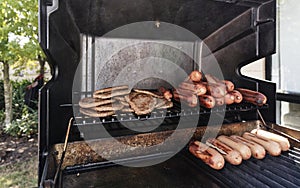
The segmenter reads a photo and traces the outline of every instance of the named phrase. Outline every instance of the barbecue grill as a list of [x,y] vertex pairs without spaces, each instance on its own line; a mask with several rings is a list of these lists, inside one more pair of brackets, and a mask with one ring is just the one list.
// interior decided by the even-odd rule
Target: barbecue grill
[[[159,145],[173,134],[180,120],[184,119],[186,124],[196,119],[197,127],[186,126],[177,131],[179,137],[192,134],[192,139],[200,140],[206,134],[211,115],[222,116],[221,127],[211,125],[209,131],[227,135],[236,134],[240,135],[244,132],[259,127],[277,132],[286,133],[291,138],[300,138],[299,132],[275,125],[275,100],[276,88],[274,83],[242,76],[240,72],[241,67],[261,58],[271,55],[275,50],[275,0],[133,0],[129,1],[111,0],[39,0],[39,29],[40,43],[48,58],[53,78],[40,90],[39,115],[39,187],[46,187],[212,187],[300,187],[300,154],[299,143],[292,139],[292,148],[278,157],[267,156],[262,160],[249,159],[238,166],[227,165],[220,171],[213,170],[189,153],[187,147],[181,148],[179,152],[167,149],[155,150],[147,149],[147,146]],[[202,108],[183,108],[179,102],[174,101],[174,106],[167,110],[155,110],[149,115],[138,116],[131,113],[122,113],[103,118],[93,118],[85,116],[78,112],[78,102],[81,97],[90,97],[95,89],[113,86],[113,81],[129,61],[137,61],[153,54],[157,56],[171,59],[177,65],[188,74],[195,69],[214,73],[215,69],[211,67],[212,62],[217,62],[223,78],[233,81],[237,87],[247,88],[264,93],[268,99],[267,105],[259,106],[244,102],[211,109]],[[159,79],[151,78],[138,83],[139,88],[153,90],[162,85],[169,88],[173,86]],[[173,28],[174,33],[181,31],[188,33],[192,36],[170,36],[163,32],[166,26]],[[128,146],[142,146],[146,149],[136,151],[114,144],[113,139]],[[169,159],[155,165],[136,168],[134,164],[146,164],[163,159]],[[170,147],[176,148],[177,139],[169,140]],[[145,30],[134,33],[131,27],[140,22],[136,28]],[[178,51],[182,44],[193,50],[187,51]],[[140,132],[134,130],[146,126],[148,131]],[[134,75],[139,68],[126,70]],[[110,137],[103,133],[104,128],[109,133]],[[112,154],[113,160],[105,159]],[[148,33],[156,33],[160,38]],[[159,66],[153,62],[150,66]],[[66,152],[63,150],[68,142]],[[164,51],[162,55],[156,51]]]

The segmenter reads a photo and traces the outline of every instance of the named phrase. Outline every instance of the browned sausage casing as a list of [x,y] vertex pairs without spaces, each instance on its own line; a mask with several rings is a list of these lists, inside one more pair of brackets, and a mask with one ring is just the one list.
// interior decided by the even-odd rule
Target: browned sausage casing
[[169,101],[173,98],[173,96],[170,90],[168,90],[165,88],[161,86],[159,89],[159,91],[164,97],[166,99]]
[[192,72],[191,72],[189,76],[189,79],[194,82],[200,82],[202,78],[202,73],[200,71],[196,70]]
[[246,131],[243,135],[243,137],[247,139],[255,142],[263,146],[270,155],[275,156],[279,156],[281,153],[281,149],[280,145],[276,142],[266,139],[261,138],[254,134],[247,132]]
[[227,92],[226,90],[226,86],[224,84],[218,83],[217,84],[211,83],[203,82],[204,86],[205,84],[207,89],[208,94],[209,94],[216,98],[220,98],[225,96]]
[[267,131],[259,129],[255,129],[250,132],[254,134],[255,134],[259,137],[266,138],[264,139],[269,139],[276,142],[280,144],[282,151],[286,151],[289,150],[290,146],[290,144],[288,139],[284,137]]
[[264,148],[260,145],[254,142],[239,136],[235,135],[231,135],[230,137],[237,142],[239,142],[246,145],[251,149],[251,153],[254,158],[259,159],[263,159],[265,156],[266,152]]
[[241,103],[243,99],[243,98],[242,94],[238,91],[236,90],[234,90],[230,92],[229,93],[234,96],[234,102],[237,103]]
[[200,105],[205,107],[206,108],[212,108],[214,107],[216,103],[215,98],[209,95],[201,95],[203,96],[199,96],[199,99]]
[[241,164],[242,160],[242,158],[241,154],[237,151],[228,146],[222,142],[216,139],[208,139],[207,142],[208,143],[221,150],[226,153],[223,154],[221,153],[224,157],[226,161],[233,165],[237,165]]
[[256,105],[261,106],[265,104],[266,104],[267,100],[267,97],[263,94],[259,92],[250,90],[248,89],[240,88],[236,89],[242,94],[244,100],[248,102],[252,103]]
[[196,157],[200,159],[212,168],[218,170],[222,169],[224,166],[225,162],[223,156],[218,152],[215,149],[211,148],[204,144],[198,141],[194,141],[193,143],[192,141],[189,147],[189,151]]
[[196,83],[190,82],[184,81],[186,82],[182,82],[179,86],[179,88],[183,89],[184,90],[188,90],[195,94],[199,96],[202,95],[204,95],[207,91],[206,87],[205,85],[201,83]]
[[219,98],[215,98],[216,104],[217,106],[221,106],[225,104],[225,98],[223,97]]
[[238,142],[237,142],[231,138],[227,136],[222,135],[217,138],[217,139],[224,143],[230,147],[238,151],[241,155],[243,159],[244,160],[248,160],[251,156],[251,152],[250,148],[246,145],[242,143]]
[[233,104],[235,101],[235,96],[230,93],[227,93],[225,96],[225,104],[228,105]]
[[176,89],[174,92],[173,90],[174,99],[178,101],[185,102],[188,106],[192,107],[196,107],[198,104],[198,100],[197,96],[191,93],[186,93],[182,94],[182,93],[179,94]]
[[225,84],[227,92],[229,92],[233,91],[235,87],[234,86],[234,85],[231,81],[227,80],[223,80],[221,81]]

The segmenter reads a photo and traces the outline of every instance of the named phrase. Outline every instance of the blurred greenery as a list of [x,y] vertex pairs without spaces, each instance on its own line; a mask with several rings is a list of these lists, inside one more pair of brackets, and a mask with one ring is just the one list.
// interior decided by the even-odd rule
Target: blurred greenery
[[[26,88],[30,83],[31,85],[31,81],[27,80],[23,80],[21,81],[14,81],[12,82],[13,90],[13,120],[10,126],[5,127],[4,130],[7,133],[13,136],[30,136],[37,133],[38,125],[38,118],[37,109],[33,109],[24,104],[24,97],[26,89]],[[4,119],[4,103],[3,92],[0,92],[0,123],[3,123]],[[0,89],[3,88],[3,81],[0,80]]]

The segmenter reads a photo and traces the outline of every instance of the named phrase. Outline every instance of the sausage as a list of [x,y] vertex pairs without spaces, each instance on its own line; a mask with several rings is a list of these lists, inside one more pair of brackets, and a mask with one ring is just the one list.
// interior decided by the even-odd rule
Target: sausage
[[225,85],[223,84],[218,83],[216,84],[204,82],[203,83],[205,86],[206,84],[207,92],[214,97],[219,98],[224,97],[226,94],[227,93]]
[[234,86],[234,85],[231,81],[227,80],[222,80],[222,83],[224,83],[226,87],[227,92],[229,92],[233,91],[235,87]]
[[228,105],[233,104],[235,101],[235,96],[229,93],[227,93],[224,98],[225,98],[225,104]]
[[246,131],[243,135],[243,137],[247,139],[255,142],[263,146],[268,153],[273,156],[279,156],[281,153],[281,149],[280,145],[276,142],[258,137],[257,135],[247,132]]
[[225,98],[223,97],[219,98],[215,98],[216,104],[217,106],[221,106],[225,104]]
[[206,94],[207,90],[205,85],[201,83],[196,83],[186,82],[182,82],[179,86],[181,89],[193,91],[192,92],[199,96],[202,95]]
[[288,139],[284,137],[267,131],[259,129],[255,129],[250,132],[254,134],[255,134],[259,137],[266,138],[264,139],[269,139],[278,143],[279,143],[280,146],[282,151],[286,151],[289,150],[290,146],[289,140]]
[[230,138],[237,142],[247,145],[251,150],[252,157],[256,158],[257,159],[263,159],[265,156],[266,152],[264,148],[260,145],[256,143],[239,136],[235,135],[231,135]]
[[248,102],[252,103],[256,105],[261,106],[265,104],[266,104],[267,100],[267,97],[263,94],[259,92],[250,90],[248,89],[240,88],[236,89],[242,94],[244,100]]
[[189,151],[196,157],[200,159],[212,168],[218,170],[222,169],[223,168],[225,163],[224,158],[221,154],[214,149],[209,147],[205,144],[202,143],[198,141],[193,141],[189,146]]
[[200,71],[196,70],[194,71],[192,71],[189,76],[189,79],[194,82],[200,82],[202,78],[202,73]]
[[174,99],[177,100],[181,100],[188,104],[188,106],[192,107],[196,107],[198,104],[198,100],[197,96],[193,94],[188,94],[190,95],[186,94],[187,95],[180,94],[176,91],[173,91]]
[[209,95],[201,95],[203,96],[199,96],[199,99],[200,105],[205,107],[206,108],[212,108],[214,107],[216,103],[215,98]]
[[230,92],[229,93],[234,96],[234,102],[237,103],[241,103],[243,99],[243,98],[242,94],[238,91],[236,90],[234,90]]
[[210,147],[211,144],[213,148],[214,146],[217,150],[221,150],[221,153],[224,157],[226,161],[233,165],[237,165],[241,164],[242,160],[242,156],[241,155],[238,151],[234,150],[230,147],[220,141],[216,139],[209,139],[208,138],[207,143]]
[[241,154],[243,160],[248,160],[251,156],[251,152],[250,148],[246,145],[239,142],[237,142],[231,138],[227,136],[222,135],[217,138],[219,140],[233,149],[237,151]]
[[159,91],[164,97],[166,99],[169,101],[171,101],[171,100],[173,96],[170,90],[168,90],[162,86],[159,88]]

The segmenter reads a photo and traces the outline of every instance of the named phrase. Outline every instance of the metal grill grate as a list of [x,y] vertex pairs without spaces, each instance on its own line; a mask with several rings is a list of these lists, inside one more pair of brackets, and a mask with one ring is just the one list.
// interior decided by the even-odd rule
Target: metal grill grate
[[152,120],[164,118],[176,118],[184,116],[202,115],[214,113],[227,112],[242,112],[254,110],[259,109],[264,109],[268,108],[268,105],[258,106],[248,103],[234,104],[226,106],[226,108],[222,107],[216,107],[212,109],[208,109],[203,107],[200,107],[200,111],[195,108],[186,108],[185,110],[181,110],[180,104],[178,102],[174,102],[174,107],[171,108],[165,111],[166,110],[155,110],[151,113],[151,117],[150,115],[138,116],[132,113],[123,113],[119,112],[115,115],[103,118],[91,118],[87,116],[80,114],[76,117],[76,123],[73,125],[81,126],[79,125],[92,124],[105,124],[121,122],[130,122],[148,120]]
[[283,152],[279,157],[275,157],[268,155],[262,160],[252,158],[246,161],[243,161],[241,165],[237,166],[234,166],[227,163],[223,169],[219,171],[214,170],[209,167],[192,156],[194,162],[200,165],[204,172],[208,174],[214,179],[218,182],[222,182],[222,186],[235,187],[273,187],[286,187],[290,188],[295,187],[300,187],[300,152],[299,148],[293,148],[287,152]]

